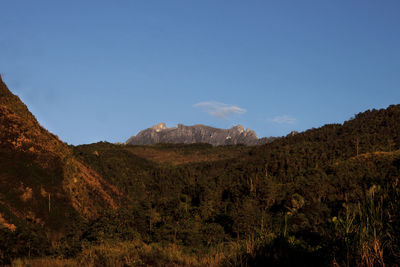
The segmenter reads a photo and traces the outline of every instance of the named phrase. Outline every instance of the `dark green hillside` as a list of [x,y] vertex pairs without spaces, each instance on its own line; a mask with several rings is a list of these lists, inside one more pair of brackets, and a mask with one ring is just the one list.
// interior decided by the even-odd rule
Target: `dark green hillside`
[[116,145],[103,142],[75,147],[66,145],[40,126],[21,101],[0,81],[0,264],[8,263],[15,258],[32,258],[46,255],[46,258],[28,260],[28,265],[62,266],[68,264],[76,266],[265,266],[395,266],[400,260],[400,105],[361,113],[343,124],[332,124],[276,140],[266,145],[252,147],[240,146],[214,147],[205,144],[140,146]]
[[400,148],[400,105],[393,105],[386,109],[367,111],[356,115],[354,119],[347,121],[342,125],[338,124],[330,124],[317,129],[313,129],[291,136],[285,138],[281,138],[265,146],[257,147],[254,152],[257,157],[265,159],[266,167],[266,171],[271,175],[279,177],[281,179],[292,179],[300,172],[306,169],[323,167],[354,156],[364,153],[380,151],[393,151]]
[[224,159],[231,159],[239,157],[241,154],[245,153],[251,149],[251,147],[242,145],[232,146],[222,146],[214,147],[209,144],[193,144],[189,145],[181,144],[155,144],[157,145],[140,146],[130,145],[126,145],[125,149],[138,156],[155,162],[164,163],[175,165],[198,162],[211,161],[216,161]]
[[[329,125],[292,136],[279,139],[267,145],[252,148],[230,147],[232,154],[239,153],[239,157],[219,160],[212,159],[177,165],[162,164],[145,160],[146,155],[142,153],[143,159],[131,152],[128,146],[101,143],[74,148],[74,153],[95,169],[106,179],[130,195],[135,204],[127,205],[136,223],[131,227],[147,242],[170,242],[179,244],[193,251],[205,253],[214,247],[227,242],[253,242],[254,251],[241,255],[250,263],[273,260],[273,255],[283,253],[280,249],[286,249],[295,253],[288,258],[282,254],[282,263],[279,258],[276,263],[288,264],[291,256],[301,256],[311,261],[303,264],[329,264],[335,260],[342,263],[360,264],[365,257],[363,249],[373,249],[369,245],[376,241],[385,253],[382,257],[389,263],[397,260],[399,240],[395,237],[399,227],[397,218],[398,178],[400,174],[398,132],[400,125],[394,117],[400,118],[400,106],[392,106],[385,110],[363,112],[343,125]],[[371,241],[371,232],[364,232],[359,226],[363,220],[379,220],[379,237]],[[358,238],[349,243],[347,233],[341,232],[343,216],[347,216],[351,206],[352,238]],[[193,146],[169,145],[162,149],[181,153],[193,149]],[[371,209],[371,200],[383,216],[370,218],[373,214],[361,214],[364,209]],[[195,148],[200,151],[206,147]]]

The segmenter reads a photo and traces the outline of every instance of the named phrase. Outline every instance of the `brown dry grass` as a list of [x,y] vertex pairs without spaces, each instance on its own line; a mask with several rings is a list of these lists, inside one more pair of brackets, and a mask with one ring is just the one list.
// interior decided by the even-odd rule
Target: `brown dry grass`
[[78,262],[77,262],[73,259],[65,259],[45,258],[41,258],[37,259],[18,259],[13,262],[11,266],[14,267],[74,267],[79,266]]
[[382,246],[379,241],[377,241],[376,236],[372,242],[364,242],[361,249],[362,249],[361,258],[361,262],[360,266],[367,267],[380,266],[384,267],[385,265],[383,257],[383,250]]
[[389,152],[381,151],[377,151],[368,153],[364,153],[353,157],[349,159],[351,160],[358,160],[360,161],[372,159],[376,159],[393,156],[399,156],[400,154],[400,150],[396,150],[394,151]]
[[84,248],[82,252],[77,257],[73,259],[37,258],[39,259],[18,259],[13,262],[12,266],[19,267],[28,267],[26,266],[37,267],[42,266],[46,267],[53,266],[57,267],[66,266],[86,266],[93,267],[97,266],[108,267],[141,266],[189,266],[193,267],[208,266],[212,267],[221,266],[225,260],[237,254],[241,247],[239,243],[230,243],[218,248],[216,248],[205,255],[191,254],[186,253],[180,246],[174,244],[164,245],[164,246],[157,243],[150,244],[146,244],[141,241],[138,240],[129,242],[115,242],[111,241],[98,245]]
[[64,182],[64,188],[70,195],[73,207],[85,218],[92,218],[96,217],[99,211],[105,208],[117,209],[119,206],[116,201],[118,199],[122,197],[122,193],[114,186],[105,181],[99,174],[82,163],[73,158],[65,165],[67,165]]
[[217,149],[193,150],[189,151],[176,148],[166,149],[161,149],[154,146],[127,146],[126,149],[127,150],[136,156],[160,163],[166,163],[174,165],[178,165],[182,164],[203,162],[208,161],[216,161],[220,160],[236,158],[242,154],[250,149],[249,147],[240,147],[240,149],[233,149],[229,147],[220,147]]

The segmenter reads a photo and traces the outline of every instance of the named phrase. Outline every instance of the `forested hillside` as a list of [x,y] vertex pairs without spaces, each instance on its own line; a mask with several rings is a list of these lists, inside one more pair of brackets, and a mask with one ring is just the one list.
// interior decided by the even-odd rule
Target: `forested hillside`
[[[393,264],[398,261],[399,243],[398,235],[399,225],[398,210],[400,166],[399,131],[400,106],[391,106],[384,110],[375,110],[361,113],[343,124],[328,125],[274,141],[270,144],[254,147],[227,147],[234,153],[240,153],[235,158],[178,164],[167,164],[161,159],[152,162],[143,160],[130,152],[134,147],[101,143],[76,147],[74,152],[111,182],[127,192],[137,205],[130,213],[136,221],[135,229],[145,242],[164,242],[177,244],[197,253],[209,253],[210,248],[220,247],[228,242],[242,242],[246,248],[234,259],[228,257],[223,264],[247,263],[251,265],[267,262],[277,265],[296,265],[300,264],[317,266],[338,264],[351,266],[372,263],[377,264]],[[164,145],[169,149],[185,151],[188,158],[198,151],[210,148],[206,145],[190,146],[178,146]]]
[[0,227],[0,265],[9,262],[11,258],[25,256],[40,256],[48,254],[52,246],[64,236],[71,224],[97,217],[98,213],[105,209],[110,210],[118,208],[118,200],[123,198],[122,194],[109,184],[89,167],[75,159],[70,148],[55,136],[39,125],[36,119],[18,97],[11,93],[0,78]]
[[23,104],[0,82],[0,89],[0,249],[0,264],[7,264],[17,259],[22,264],[58,266],[265,266],[395,266],[400,260],[400,105],[361,113],[343,124],[334,124],[281,138],[265,145],[252,147],[240,146],[213,147],[207,144],[177,145],[163,144],[148,146],[118,145],[104,142],[76,147],[67,145],[41,127]]

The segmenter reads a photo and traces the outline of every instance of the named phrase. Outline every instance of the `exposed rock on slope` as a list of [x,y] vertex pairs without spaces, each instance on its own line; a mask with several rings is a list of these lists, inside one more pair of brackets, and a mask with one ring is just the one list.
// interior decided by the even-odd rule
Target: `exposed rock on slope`
[[230,129],[220,129],[202,125],[187,126],[180,124],[176,127],[167,128],[165,123],[161,123],[140,132],[135,136],[133,136],[126,141],[126,144],[143,145],[147,145],[159,143],[181,143],[185,144],[200,143],[208,143],[214,145],[232,145],[236,144],[255,145],[259,143],[256,133],[252,130],[246,129],[241,125],[234,126]]

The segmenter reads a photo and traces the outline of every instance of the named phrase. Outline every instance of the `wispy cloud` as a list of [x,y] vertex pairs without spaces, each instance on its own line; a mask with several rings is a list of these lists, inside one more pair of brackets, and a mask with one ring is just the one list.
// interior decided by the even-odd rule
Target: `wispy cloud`
[[198,108],[202,110],[212,116],[215,117],[226,119],[228,119],[230,115],[237,114],[242,114],[246,112],[246,109],[238,107],[239,106],[225,104],[220,102],[210,101],[208,102],[201,102],[193,105],[193,107]]
[[296,122],[296,118],[292,117],[288,115],[280,115],[282,116],[277,116],[271,119],[269,119],[270,122],[282,124],[294,124]]

